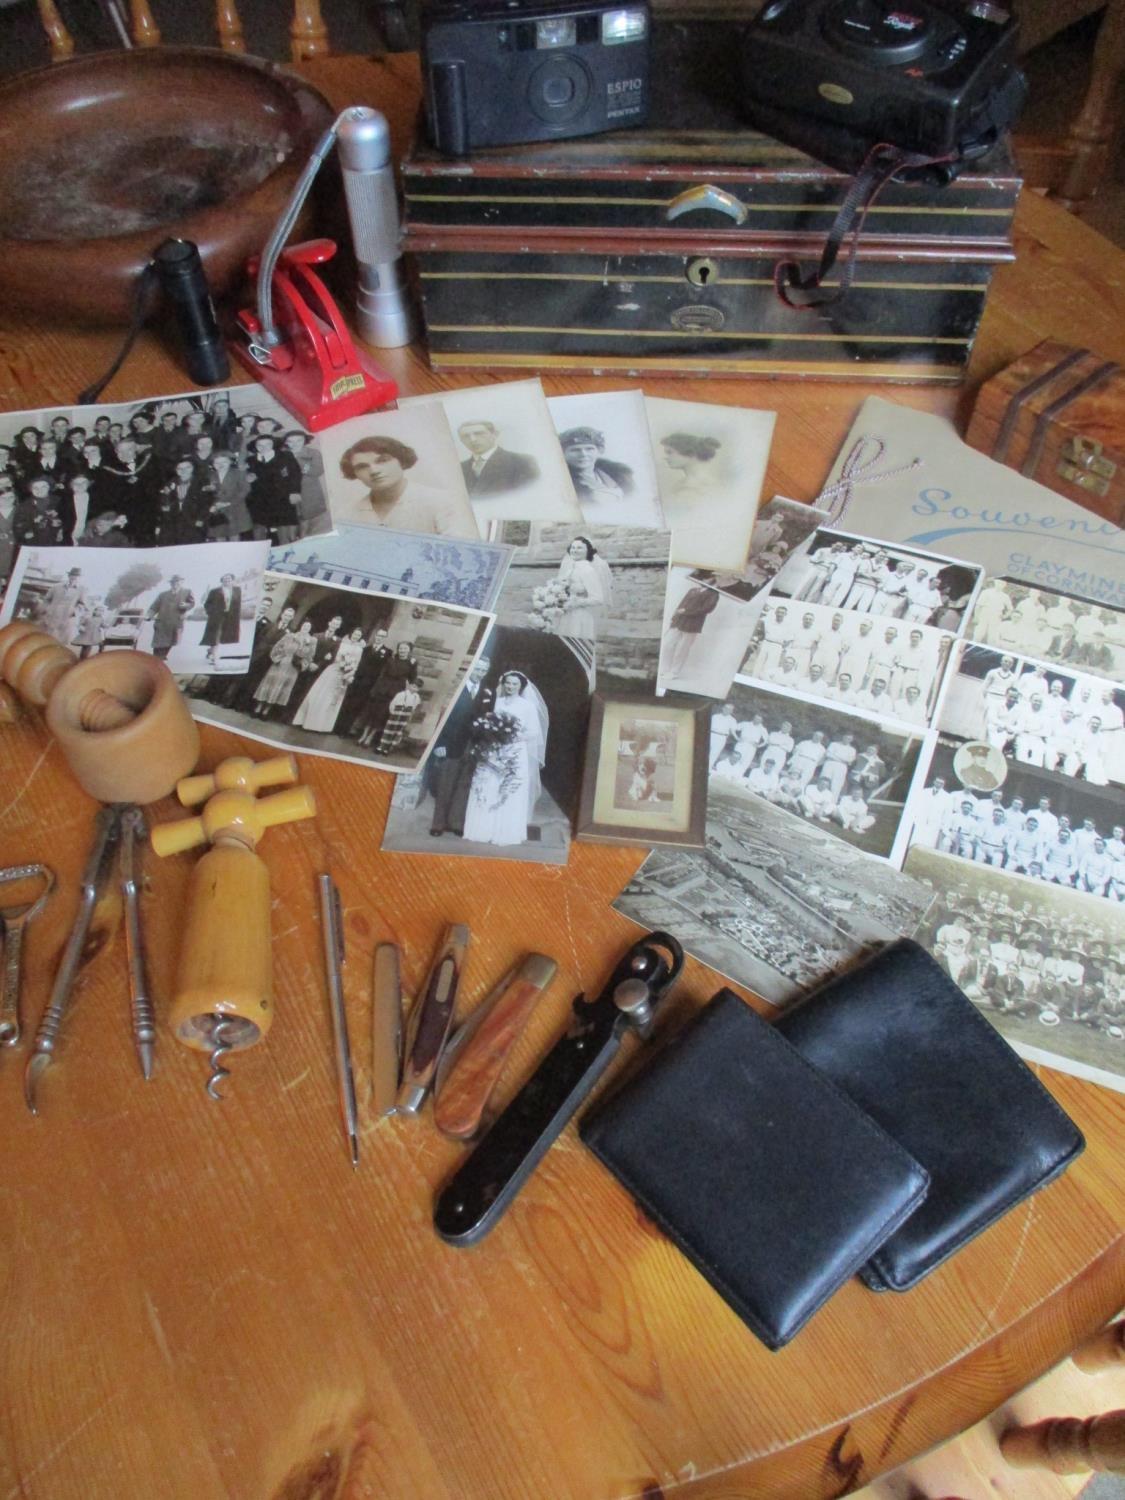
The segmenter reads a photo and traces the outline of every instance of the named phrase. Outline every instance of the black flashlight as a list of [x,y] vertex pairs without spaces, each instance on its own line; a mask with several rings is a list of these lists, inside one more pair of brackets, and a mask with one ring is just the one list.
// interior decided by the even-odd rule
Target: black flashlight
[[153,264],[162,290],[174,310],[187,370],[192,380],[199,386],[211,386],[227,381],[230,374],[230,362],[220,330],[197,244],[187,240],[169,237],[153,253]]

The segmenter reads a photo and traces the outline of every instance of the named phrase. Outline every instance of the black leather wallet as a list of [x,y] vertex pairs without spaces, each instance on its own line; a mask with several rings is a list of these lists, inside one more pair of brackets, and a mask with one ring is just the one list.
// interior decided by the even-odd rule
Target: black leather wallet
[[782,1346],[917,1208],[927,1190],[927,1174],[915,1160],[738,997],[726,990],[715,997],[647,1066],[580,1123],[581,1138],[624,1184],[650,1216],[772,1350]]
[[910,940],[890,944],[863,966],[832,981],[782,1012],[775,1026],[807,1060],[842,1089],[930,1172],[931,1186],[925,1203],[884,1243],[861,1274],[871,1288],[906,1290],[1035,1190],[1053,1180],[1085,1147],[1084,1137],[1026,1065],[928,953]]

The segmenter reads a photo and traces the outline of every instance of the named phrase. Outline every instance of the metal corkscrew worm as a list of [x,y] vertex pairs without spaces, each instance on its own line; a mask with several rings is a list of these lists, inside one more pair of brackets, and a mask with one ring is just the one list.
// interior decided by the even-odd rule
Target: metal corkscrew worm
[[234,1049],[238,1028],[238,1022],[232,1018],[218,1018],[214,1025],[211,1034],[213,1046],[209,1056],[211,1071],[206,1083],[206,1091],[212,1099],[221,1100],[223,1096],[219,1091],[218,1085],[222,1079],[230,1076],[230,1071],[222,1066],[221,1060]]
[[589,1003],[581,993],[574,1001],[568,1031],[556,1044],[440,1194],[435,1204],[434,1225],[440,1237],[456,1247],[474,1245],[495,1225],[552,1144],[612,1062],[628,1029],[646,1038],[651,1032],[656,1006],[681,973],[684,957],[680,944],[670,935],[655,930],[636,943],[622,956],[598,998]]

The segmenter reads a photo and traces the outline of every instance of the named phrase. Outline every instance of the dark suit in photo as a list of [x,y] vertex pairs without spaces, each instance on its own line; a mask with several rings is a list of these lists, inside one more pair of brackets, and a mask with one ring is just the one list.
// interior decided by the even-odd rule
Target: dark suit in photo
[[463,836],[467,802],[475,764],[472,728],[473,720],[495,708],[495,693],[491,687],[480,685],[473,693],[473,684],[467,681],[452,708],[428,761],[428,782],[435,803],[430,832],[435,835],[448,831]]
[[461,466],[467,490],[470,496],[484,497],[506,493],[524,487],[539,478],[540,471],[537,462],[529,455],[511,452],[499,447],[495,447],[478,473],[474,471],[474,460],[470,458],[463,461]]
[[205,626],[201,641],[206,648],[220,644],[229,645],[238,644],[241,627],[241,588],[233,585],[226,594],[221,584],[209,590],[204,599]]

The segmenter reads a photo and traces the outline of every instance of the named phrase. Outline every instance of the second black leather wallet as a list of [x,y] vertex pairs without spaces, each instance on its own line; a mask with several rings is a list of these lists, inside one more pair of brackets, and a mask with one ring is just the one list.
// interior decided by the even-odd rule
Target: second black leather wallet
[[728,991],[716,996],[646,1067],[581,1122],[580,1135],[654,1220],[771,1349],[781,1347],[915,1210],[927,1191],[927,1174],[915,1160],[745,1003]]
[[928,1169],[933,1181],[925,1203],[876,1253],[861,1275],[872,1289],[906,1290],[1019,1202],[1057,1176],[1084,1149],[1084,1137],[1026,1065],[932,957],[918,944],[904,939],[886,947],[864,965],[828,983],[780,1014],[775,1026],[815,1067],[829,1077]]

